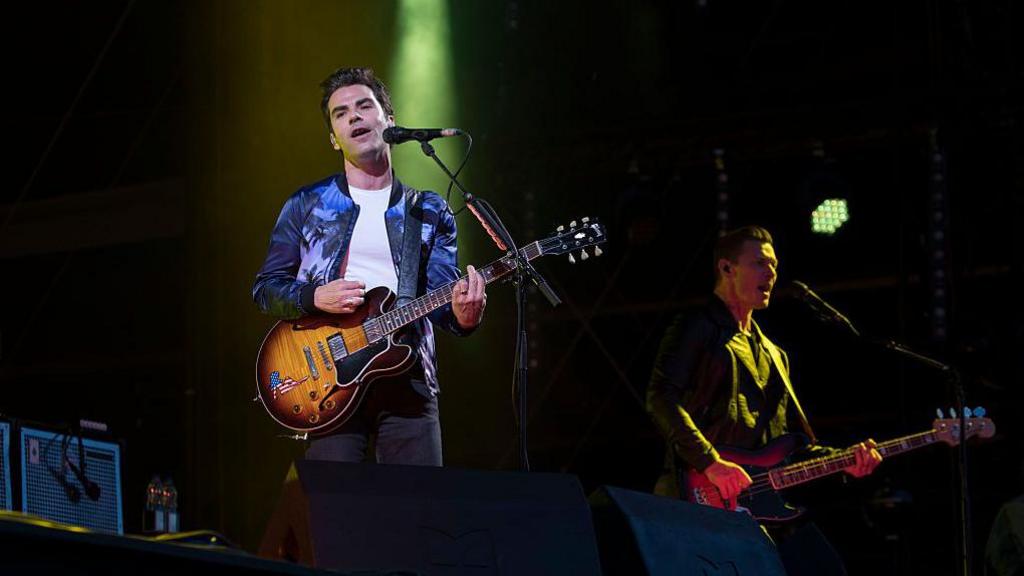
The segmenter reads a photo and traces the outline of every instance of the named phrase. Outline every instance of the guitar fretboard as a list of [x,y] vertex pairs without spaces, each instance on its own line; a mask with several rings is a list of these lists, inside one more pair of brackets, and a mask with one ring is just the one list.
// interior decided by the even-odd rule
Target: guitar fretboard
[[[775,469],[770,472],[771,482],[774,488],[781,489],[807,482],[821,477],[839,472],[856,463],[855,453],[849,449],[839,454],[810,460]],[[906,436],[879,443],[876,447],[877,451],[885,458],[903,453],[935,443],[939,440],[934,430]]]
[[[442,286],[404,305],[382,314],[363,325],[368,333],[373,333],[382,336],[396,331],[437,309],[451,302],[453,289],[457,282],[467,277],[463,276],[458,279]],[[489,283],[506,275],[515,269],[514,259],[511,255],[507,255],[478,270],[485,282]],[[529,261],[543,254],[540,242],[534,242],[519,250],[520,254]]]

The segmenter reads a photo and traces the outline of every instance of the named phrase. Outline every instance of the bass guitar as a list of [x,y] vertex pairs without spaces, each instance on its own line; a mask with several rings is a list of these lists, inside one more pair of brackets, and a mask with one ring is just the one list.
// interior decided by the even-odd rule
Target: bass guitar
[[[694,470],[687,471],[684,483],[684,499],[694,503],[725,509],[747,512],[759,522],[771,524],[784,523],[798,518],[804,511],[788,504],[779,496],[778,491],[837,473],[857,462],[853,450],[848,449],[834,455],[807,460],[787,465],[783,463],[790,455],[804,447],[806,440],[802,435],[790,434],[774,439],[761,449],[749,450],[728,447],[716,448],[723,459],[736,463],[746,470],[753,483],[732,500],[725,500],[711,481],[703,474]],[[960,418],[935,419],[931,430],[897,438],[877,444],[876,449],[885,459],[939,442],[954,445],[959,444],[960,436]],[[984,417],[984,409],[978,408],[966,421],[963,438],[979,437],[989,438],[996,432],[992,421]]]
[[[417,360],[416,351],[408,342],[413,322],[450,303],[452,290],[457,281],[453,281],[396,308],[396,295],[386,287],[376,287],[366,292],[363,304],[350,314],[315,314],[298,319],[277,322],[262,341],[257,360],[257,396],[273,419],[283,426],[300,433],[319,435],[328,433],[345,423],[359,405],[369,384],[377,379],[400,374],[411,368]],[[569,254],[569,260],[575,262],[574,251],[582,261],[590,257],[585,249],[592,246],[594,256],[601,255],[598,245],[606,241],[604,230],[596,219],[584,218],[578,223],[574,220],[567,228],[561,225],[553,236],[530,244],[518,251],[525,260],[532,260],[541,256]],[[487,283],[503,277],[515,270],[515,256],[510,253],[478,271]]]

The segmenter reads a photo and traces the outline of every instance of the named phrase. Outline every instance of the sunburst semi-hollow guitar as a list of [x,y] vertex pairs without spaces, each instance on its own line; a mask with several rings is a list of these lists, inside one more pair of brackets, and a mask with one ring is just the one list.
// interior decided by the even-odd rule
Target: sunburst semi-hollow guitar
[[[804,446],[807,441],[802,436],[789,434],[776,438],[758,451],[726,447],[716,448],[723,459],[736,463],[745,469],[754,482],[735,499],[726,501],[706,476],[693,470],[688,471],[684,483],[684,500],[720,508],[746,512],[760,522],[771,524],[784,523],[798,518],[804,511],[788,504],[778,495],[778,491],[840,472],[856,462],[852,448],[831,456],[812,459],[788,465],[780,465],[790,455]],[[897,438],[878,444],[876,448],[884,459],[939,442],[955,445],[960,441],[960,418],[941,418],[934,420],[932,430]],[[979,407],[967,420],[963,438],[979,437],[989,438],[996,432],[992,420],[982,417],[985,411]]]
[[[417,358],[416,351],[407,343],[413,322],[450,302],[456,280],[396,308],[396,295],[387,287],[376,287],[366,292],[363,304],[350,314],[318,314],[276,323],[264,339],[257,360],[257,379],[258,397],[268,412],[278,423],[297,432],[317,435],[326,434],[342,425],[357,408],[369,384],[377,379],[402,373],[412,367]],[[525,246],[518,252],[528,261],[544,255],[567,255],[575,263],[574,252],[582,259],[590,257],[585,249],[594,245],[594,256],[602,253],[597,246],[606,240],[604,230],[596,219],[584,218],[560,229],[552,236]],[[487,283],[505,276],[514,270],[514,255],[509,254],[478,271]]]

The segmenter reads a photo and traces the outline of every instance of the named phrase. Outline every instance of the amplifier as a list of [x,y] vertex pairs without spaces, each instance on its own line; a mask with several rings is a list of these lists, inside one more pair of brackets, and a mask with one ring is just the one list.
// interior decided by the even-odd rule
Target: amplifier
[[117,443],[22,426],[20,430],[21,511],[55,521],[110,533],[123,534],[123,524],[120,447]]
[[10,441],[11,425],[7,422],[0,422],[0,509],[10,511],[13,509],[13,502],[11,480],[10,455],[10,450],[11,446]]

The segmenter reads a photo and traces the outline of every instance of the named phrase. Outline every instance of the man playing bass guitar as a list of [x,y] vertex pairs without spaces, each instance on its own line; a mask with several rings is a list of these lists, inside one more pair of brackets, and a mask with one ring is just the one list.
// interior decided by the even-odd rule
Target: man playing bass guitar
[[[656,494],[687,498],[681,484],[688,469],[705,475],[724,499],[732,500],[751,484],[751,478],[741,466],[720,455],[715,446],[727,445],[743,449],[758,449],[787,432],[789,421],[796,421],[812,442],[811,453],[828,450],[814,445],[814,436],[790,383],[787,356],[762,333],[751,313],[767,307],[777,278],[778,263],[769,231],[751,225],[720,236],[714,248],[715,281],[714,294],[706,306],[677,318],[662,340],[648,388],[647,408],[667,442],[666,473],[658,482]],[[854,447],[856,462],[844,471],[857,478],[871,473],[882,459],[870,439]],[[789,574],[801,573],[785,550],[786,543],[776,538]],[[835,561],[834,573],[845,573],[837,554],[821,539]],[[813,568],[816,574],[829,573],[820,565]]]

